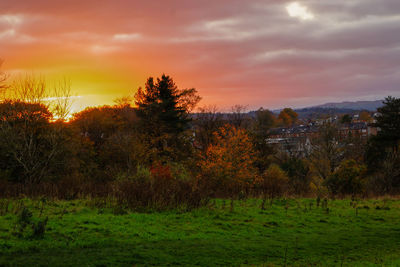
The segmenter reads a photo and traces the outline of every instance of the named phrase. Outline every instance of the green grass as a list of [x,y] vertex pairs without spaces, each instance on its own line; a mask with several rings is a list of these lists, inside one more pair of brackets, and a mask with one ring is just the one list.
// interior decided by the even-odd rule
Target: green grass
[[[216,205],[187,212],[174,211],[147,213],[139,213],[129,212],[123,215],[114,215],[112,208],[96,208],[91,206],[89,201],[84,200],[51,202],[46,203],[42,216],[49,219],[44,239],[29,238],[29,230],[22,238],[12,234],[17,217],[14,213],[18,205],[14,199],[9,206],[8,212],[0,217],[0,265],[25,266],[119,266],[145,265],[230,266],[343,266],[400,266],[400,201],[392,200],[380,200],[358,201],[358,210],[350,205],[351,200],[337,200],[328,202],[329,214],[322,207],[317,208],[315,200],[309,199],[275,201],[273,205],[261,210],[259,200],[250,199],[246,201],[236,201],[233,213],[227,201],[225,208],[222,200],[216,201]],[[38,219],[40,211],[39,201],[24,200],[24,204],[33,212],[33,216]],[[313,203],[311,210],[309,203]]]

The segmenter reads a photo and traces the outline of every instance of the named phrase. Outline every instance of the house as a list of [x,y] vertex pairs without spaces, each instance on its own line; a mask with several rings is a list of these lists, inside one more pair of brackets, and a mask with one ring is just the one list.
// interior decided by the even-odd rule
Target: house
[[[312,151],[312,141],[320,135],[319,127],[311,123],[308,125],[302,125],[285,128],[275,128],[270,130],[270,137],[266,141],[267,143],[277,147],[279,150],[296,155],[300,155],[304,156],[308,154]],[[360,138],[365,141],[372,135],[377,135],[377,128],[365,122],[355,122],[343,125],[338,130],[338,134],[339,142],[349,137],[355,137]]]

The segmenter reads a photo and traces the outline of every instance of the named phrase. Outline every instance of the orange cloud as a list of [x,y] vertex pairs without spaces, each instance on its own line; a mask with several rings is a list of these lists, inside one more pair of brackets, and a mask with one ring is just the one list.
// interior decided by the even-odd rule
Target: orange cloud
[[388,94],[397,95],[400,78],[398,71],[400,37],[392,33],[397,31],[400,20],[396,12],[400,6],[398,0],[388,0],[378,5],[372,1],[362,5],[357,0],[340,0],[328,5],[322,1],[305,0],[290,9],[292,15],[299,18],[313,14],[318,15],[318,19],[302,24],[287,13],[288,2],[268,0],[243,1],[239,0],[169,1],[165,3],[141,0],[136,1],[74,0],[66,2],[43,0],[5,0],[0,2],[0,57],[5,60],[3,68],[11,73],[30,72],[41,73],[53,81],[66,76],[71,80],[73,92],[81,97],[75,109],[91,105],[112,104],[113,99],[123,95],[133,95],[138,87],[143,86],[148,76],[158,76],[164,73],[171,75],[180,88],[196,87],[203,98],[202,104],[217,104],[226,109],[235,104],[249,105],[249,108],[276,108],[284,106],[301,106],[323,102],[350,99],[356,100],[382,98]]

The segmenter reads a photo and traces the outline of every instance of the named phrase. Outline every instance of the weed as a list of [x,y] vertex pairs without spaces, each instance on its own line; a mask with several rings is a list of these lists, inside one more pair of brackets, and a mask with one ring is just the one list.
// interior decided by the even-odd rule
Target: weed
[[10,201],[11,200],[6,199],[2,199],[0,202],[0,216],[3,216],[7,214],[8,212]]
[[112,214],[117,215],[126,215],[127,213],[126,209],[123,207],[119,205],[116,205],[112,210]]
[[30,223],[31,225],[32,213],[28,208],[24,207],[23,207],[20,213],[18,214],[16,222],[13,230],[13,234],[19,237],[22,237],[26,228]]
[[32,224],[32,238],[40,239],[43,238],[46,230],[46,226],[48,221],[48,217],[47,217],[43,220],[39,220],[35,223],[34,221]]

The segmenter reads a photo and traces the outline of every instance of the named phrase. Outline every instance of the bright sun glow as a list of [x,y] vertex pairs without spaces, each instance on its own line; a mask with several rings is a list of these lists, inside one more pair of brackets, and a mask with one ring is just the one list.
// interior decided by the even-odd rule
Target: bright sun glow
[[312,20],[315,18],[314,14],[310,11],[309,11],[307,7],[302,5],[297,2],[294,2],[286,6],[286,9],[290,17],[300,18],[302,20]]

